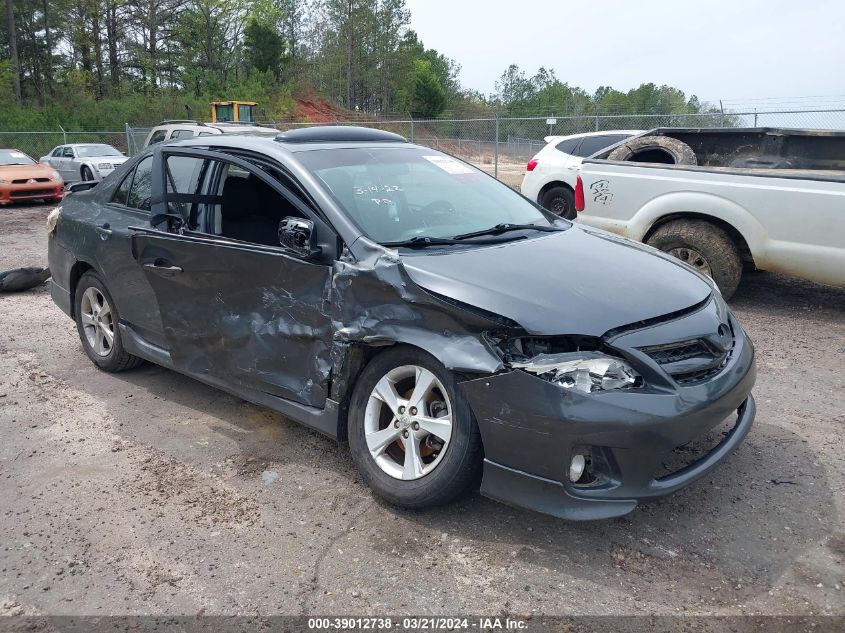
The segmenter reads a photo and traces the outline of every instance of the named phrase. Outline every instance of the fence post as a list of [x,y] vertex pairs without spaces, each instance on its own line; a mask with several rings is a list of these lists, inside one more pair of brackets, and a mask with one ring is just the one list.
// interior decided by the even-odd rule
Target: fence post
[[596,110],[595,117],[595,131],[598,132],[599,130],[599,117],[598,110]]
[[61,131],[63,134],[63,144],[67,144],[67,134],[63,127],[60,124],[59,127]]
[[499,116],[498,109],[495,113],[495,139],[494,162],[494,177],[498,179],[499,150]]
[[412,114],[409,111],[408,115],[410,122],[410,138],[411,144],[415,142],[414,134],[415,136],[414,127],[414,122]]
[[126,139],[127,153],[130,157],[134,154],[131,141],[130,127],[127,121],[125,124],[125,133]]

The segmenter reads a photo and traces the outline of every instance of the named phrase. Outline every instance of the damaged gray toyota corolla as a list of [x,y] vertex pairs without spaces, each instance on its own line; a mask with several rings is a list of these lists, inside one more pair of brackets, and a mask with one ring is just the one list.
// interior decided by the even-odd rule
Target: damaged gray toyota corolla
[[[120,372],[147,359],[277,411],[348,444],[364,480],[384,499],[404,507],[421,508],[450,501],[480,481],[482,493],[504,502],[571,519],[592,519],[624,515],[640,502],[673,492],[710,472],[744,439],[753,421],[754,352],[750,341],[711,282],[679,262],[650,248],[558,219],[470,165],[385,132],[333,126],[288,132],[273,140],[243,136],[204,137],[158,147],[133,159],[88,191],[79,185],[50,224],[49,256],[53,299],[76,323],[85,353],[103,370]],[[666,468],[674,452],[721,427],[729,419],[724,437],[697,453],[687,449],[688,463]]]

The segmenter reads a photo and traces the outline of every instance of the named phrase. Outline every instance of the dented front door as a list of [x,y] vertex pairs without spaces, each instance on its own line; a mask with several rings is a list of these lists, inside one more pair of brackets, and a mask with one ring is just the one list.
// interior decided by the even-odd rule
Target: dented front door
[[330,363],[331,324],[326,303],[330,277],[328,266],[303,261],[272,248],[229,242],[215,238],[144,231],[133,236],[133,252],[156,294],[171,358],[176,369],[199,377],[209,376],[233,385],[257,390],[315,407],[324,407]]

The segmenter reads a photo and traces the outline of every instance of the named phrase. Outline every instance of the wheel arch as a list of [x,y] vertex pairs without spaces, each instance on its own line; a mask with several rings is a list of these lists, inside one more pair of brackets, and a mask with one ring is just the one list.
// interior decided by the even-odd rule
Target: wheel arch
[[69,278],[69,289],[71,300],[71,317],[76,319],[76,312],[75,299],[77,286],[79,281],[84,274],[89,271],[97,272],[93,265],[84,260],[77,260],[71,268]]
[[558,186],[563,187],[574,193],[574,188],[568,183],[564,181],[560,180],[554,180],[549,182],[548,182],[542,186],[538,193],[537,198],[538,203],[547,192],[551,189]]
[[444,358],[442,341],[432,338],[431,345],[421,344],[417,341],[401,340],[377,344],[355,342],[345,345],[338,355],[333,369],[329,396],[338,403],[337,432],[337,440],[343,442],[348,441],[348,416],[351,399],[358,381],[365,368],[378,356],[386,351],[401,347],[424,352],[445,366],[447,370],[455,372],[458,384],[469,377],[476,378],[485,372],[495,373],[494,362],[500,366],[501,361],[497,358],[488,363],[467,367],[470,363],[457,364],[454,358]]
[[740,255],[744,264],[752,268],[756,268],[754,257],[748,242],[742,233],[731,223],[721,218],[709,214],[697,212],[677,212],[667,214],[658,218],[649,228],[641,240],[646,243],[655,232],[661,227],[675,220],[688,219],[701,220],[710,223],[723,229],[735,243],[740,251]]

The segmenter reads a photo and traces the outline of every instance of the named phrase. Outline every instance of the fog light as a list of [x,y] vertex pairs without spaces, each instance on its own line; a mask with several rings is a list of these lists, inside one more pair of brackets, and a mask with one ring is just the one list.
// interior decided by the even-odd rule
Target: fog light
[[572,457],[572,460],[570,466],[569,475],[570,479],[573,483],[578,481],[584,473],[586,462],[585,456],[581,454],[577,454]]

